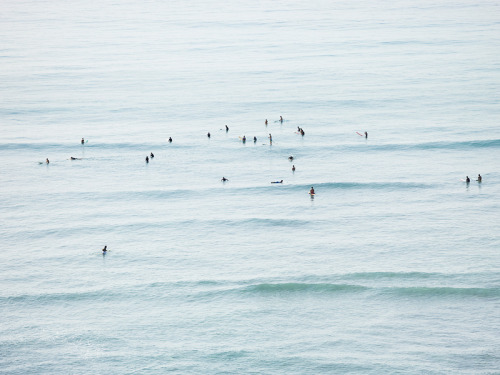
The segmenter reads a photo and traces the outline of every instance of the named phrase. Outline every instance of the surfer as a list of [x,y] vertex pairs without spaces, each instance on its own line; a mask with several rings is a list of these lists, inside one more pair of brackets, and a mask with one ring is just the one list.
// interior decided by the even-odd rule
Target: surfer
[[270,144],[272,144],[272,136],[270,132],[269,135]]
[[284,117],[280,116],[280,121],[279,119],[280,123],[283,123],[283,118]]
[[293,173],[294,172],[296,168],[295,167],[293,164],[292,169]]
[[242,139],[242,142],[245,143],[246,141],[246,136],[244,135]]
[[293,156],[289,156],[288,159],[289,161],[293,161],[294,157]]
[[258,142],[257,141],[257,139],[255,135],[253,138],[254,143]]
[[301,127],[300,129],[300,133],[303,137],[305,133],[303,129]]
[[211,137],[210,132],[207,133],[207,134],[208,139],[209,138]]
[[466,178],[465,182],[468,184],[470,183],[470,179],[467,175]]
[[49,164],[50,162],[48,158],[46,158],[46,164]]
[[172,137],[169,137],[169,138],[168,142],[171,143],[172,143]]
[[155,157],[153,153],[151,151],[150,155],[151,159]]
[[368,134],[365,130],[364,134],[366,139],[368,138]]
[[283,180],[279,180],[281,181],[274,181],[270,183],[283,183]]
[[265,123],[266,127],[268,124],[268,120],[266,118]]
[[107,252],[107,246],[106,244],[102,250],[103,253]]
[[226,132],[228,132],[229,131],[229,127],[226,125],[225,124]]
[[70,160],[82,160],[80,158],[70,157]]
[[228,180],[228,179],[224,177],[220,180],[223,182],[229,181]]
[[82,144],[86,143],[85,142],[84,138],[82,136],[81,143]]
[[309,194],[311,195],[315,195],[315,192],[313,187],[311,187]]
[[147,155],[145,159],[146,163],[149,163],[149,158]]
[[479,183],[483,182],[482,181],[482,177],[479,173],[476,181]]

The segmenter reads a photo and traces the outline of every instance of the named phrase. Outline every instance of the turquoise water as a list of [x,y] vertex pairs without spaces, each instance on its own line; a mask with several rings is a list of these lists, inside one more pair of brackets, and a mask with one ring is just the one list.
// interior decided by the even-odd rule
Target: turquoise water
[[[500,161],[499,95],[500,7],[496,2],[442,1],[372,3],[367,1],[169,2],[127,0],[123,2],[4,1],[0,18],[0,157],[3,165],[0,174],[0,372],[7,374],[397,374],[500,374],[500,280],[499,263]],[[312,185],[317,191],[313,199],[307,194]],[[144,158],[152,152],[156,156],[147,163]],[[368,139],[355,134],[368,132]]]

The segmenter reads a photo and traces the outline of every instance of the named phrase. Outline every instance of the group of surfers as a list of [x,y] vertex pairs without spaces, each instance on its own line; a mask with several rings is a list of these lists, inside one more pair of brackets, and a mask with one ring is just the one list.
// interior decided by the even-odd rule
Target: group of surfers
[[[483,182],[482,181],[482,177],[479,173],[478,176],[476,180],[479,183]],[[469,184],[471,180],[470,179],[467,175],[465,181],[468,185]]]

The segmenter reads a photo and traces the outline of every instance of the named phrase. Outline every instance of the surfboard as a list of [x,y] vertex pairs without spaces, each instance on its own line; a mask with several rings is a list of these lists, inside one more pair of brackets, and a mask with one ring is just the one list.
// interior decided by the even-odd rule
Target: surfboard
[[360,136],[364,136],[364,134],[359,133],[361,132],[356,132],[356,134],[358,134]]

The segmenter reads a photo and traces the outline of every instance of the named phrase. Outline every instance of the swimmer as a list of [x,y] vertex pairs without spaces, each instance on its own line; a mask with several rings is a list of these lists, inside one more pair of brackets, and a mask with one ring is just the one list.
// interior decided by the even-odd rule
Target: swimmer
[[84,144],[85,142],[84,138],[81,139],[81,144]]
[[168,142],[171,143],[172,143],[172,139],[170,136]]
[[224,177],[220,180],[223,182],[229,181],[228,180],[228,179]]
[[147,155],[145,159],[146,163],[149,163],[149,158]]
[[293,173],[296,169],[294,165],[293,164],[292,168]]
[[314,189],[312,186],[309,193],[310,195],[314,195],[315,193]]
[[483,182],[482,181],[482,177],[479,173],[476,181],[479,183]]
[[210,132],[207,133],[207,134],[208,139],[209,138],[211,137]]
[[150,155],[151,159],[155,157],[153,153],[151,151]]

